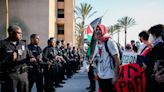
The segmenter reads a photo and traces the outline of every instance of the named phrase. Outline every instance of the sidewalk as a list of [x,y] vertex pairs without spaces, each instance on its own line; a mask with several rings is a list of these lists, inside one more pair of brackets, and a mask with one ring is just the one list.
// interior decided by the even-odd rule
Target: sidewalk
[[[80,73],[76,73],[75,76],[74,74],[72,78],[65,81],[67,83],[63,84],[63,87],[61,88],[56,88],[56,92],[88,92],[88,90],[86,90],[86,87],[90,86],[89,85],[89,81],[88,77],[87,72],[78,72]],[[32,92],[38,92],[36,91],[36,87],[35,84],[32,90]]]
[[74,75],[73,76],[72,78],[65,81],[67,83],[63,85],[65,87],[61,88],[56,88],[56,92],[89,92],[86,90],[86,86],[87,88],[89,86],[89,82],[88,77],[86,72],[84,73],[78,73]]

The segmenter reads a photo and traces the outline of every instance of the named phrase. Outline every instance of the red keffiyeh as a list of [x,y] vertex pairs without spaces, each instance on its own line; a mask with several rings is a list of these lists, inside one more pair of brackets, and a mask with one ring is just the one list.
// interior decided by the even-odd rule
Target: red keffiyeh
[[102,42],[104,42],[110,38],[111,38],[107,29],[104,25],[100,24],[96,27],[99,27],[102,34],[102,37],[97,37],[98,40]]

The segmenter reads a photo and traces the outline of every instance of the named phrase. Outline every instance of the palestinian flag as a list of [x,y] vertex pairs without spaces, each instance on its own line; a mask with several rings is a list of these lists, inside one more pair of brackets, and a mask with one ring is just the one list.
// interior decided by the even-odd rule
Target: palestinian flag
[[90,45],[88,49],[87,55],[91,58],[90,56],[92,56],[94,52],[96,44],[96,40],[93,35],[95,34],[94,31],[95,30],[96,30],[97,25],[101,23],[102,17],[98,17],[100,18],[97,18],[91,22],[88,26],[86,30],[88,42],[90,42]]
[[90,23],[86,29],[87,38],[90,43],[93,35],[94,30],[96,30],[97,25],[101,23],[102,17],[98,17],[100,18],[97,18]]
[[93,27],[92,29],[91,25],[88,25],[87,29],[86,30],[87,38],[90,43],[92,38],[93,32]]

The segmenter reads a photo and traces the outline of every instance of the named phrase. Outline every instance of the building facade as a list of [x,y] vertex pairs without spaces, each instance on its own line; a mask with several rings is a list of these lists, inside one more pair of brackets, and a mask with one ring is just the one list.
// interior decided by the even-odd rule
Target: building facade
[[[41,47],[45,47],[47,44],[47,39],[51,37],[54,37],[59,40],[65,40],[66,43],[73,43],[71,44],[75,45],[75,20],[74,13],[75,1],[73,0],[8,0],[9,4],[8,10],[9,18],[9,24],[15,24],[19,25],[22,29],[23,33],[23,39],[27,40],[27,42],[29,42],[29,38],[31,34],[36,33],[40,35],[40,43]],[[6,19],[6,4],[5,0],[0,0],[0,36],[1,34],[0,38],[3,39],[5,38],[5,26],[6,22],[5,17]]]

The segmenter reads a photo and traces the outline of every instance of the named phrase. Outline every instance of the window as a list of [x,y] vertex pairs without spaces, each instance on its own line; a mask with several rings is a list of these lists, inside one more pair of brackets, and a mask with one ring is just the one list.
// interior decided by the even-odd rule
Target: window
[[58,33],[58,35],[64,35],[64,25],[57,25]]
[[58,9],[58,18],[64,18],[64,9]]
[[57,0],[60,2],[64,2],[64,0]]

